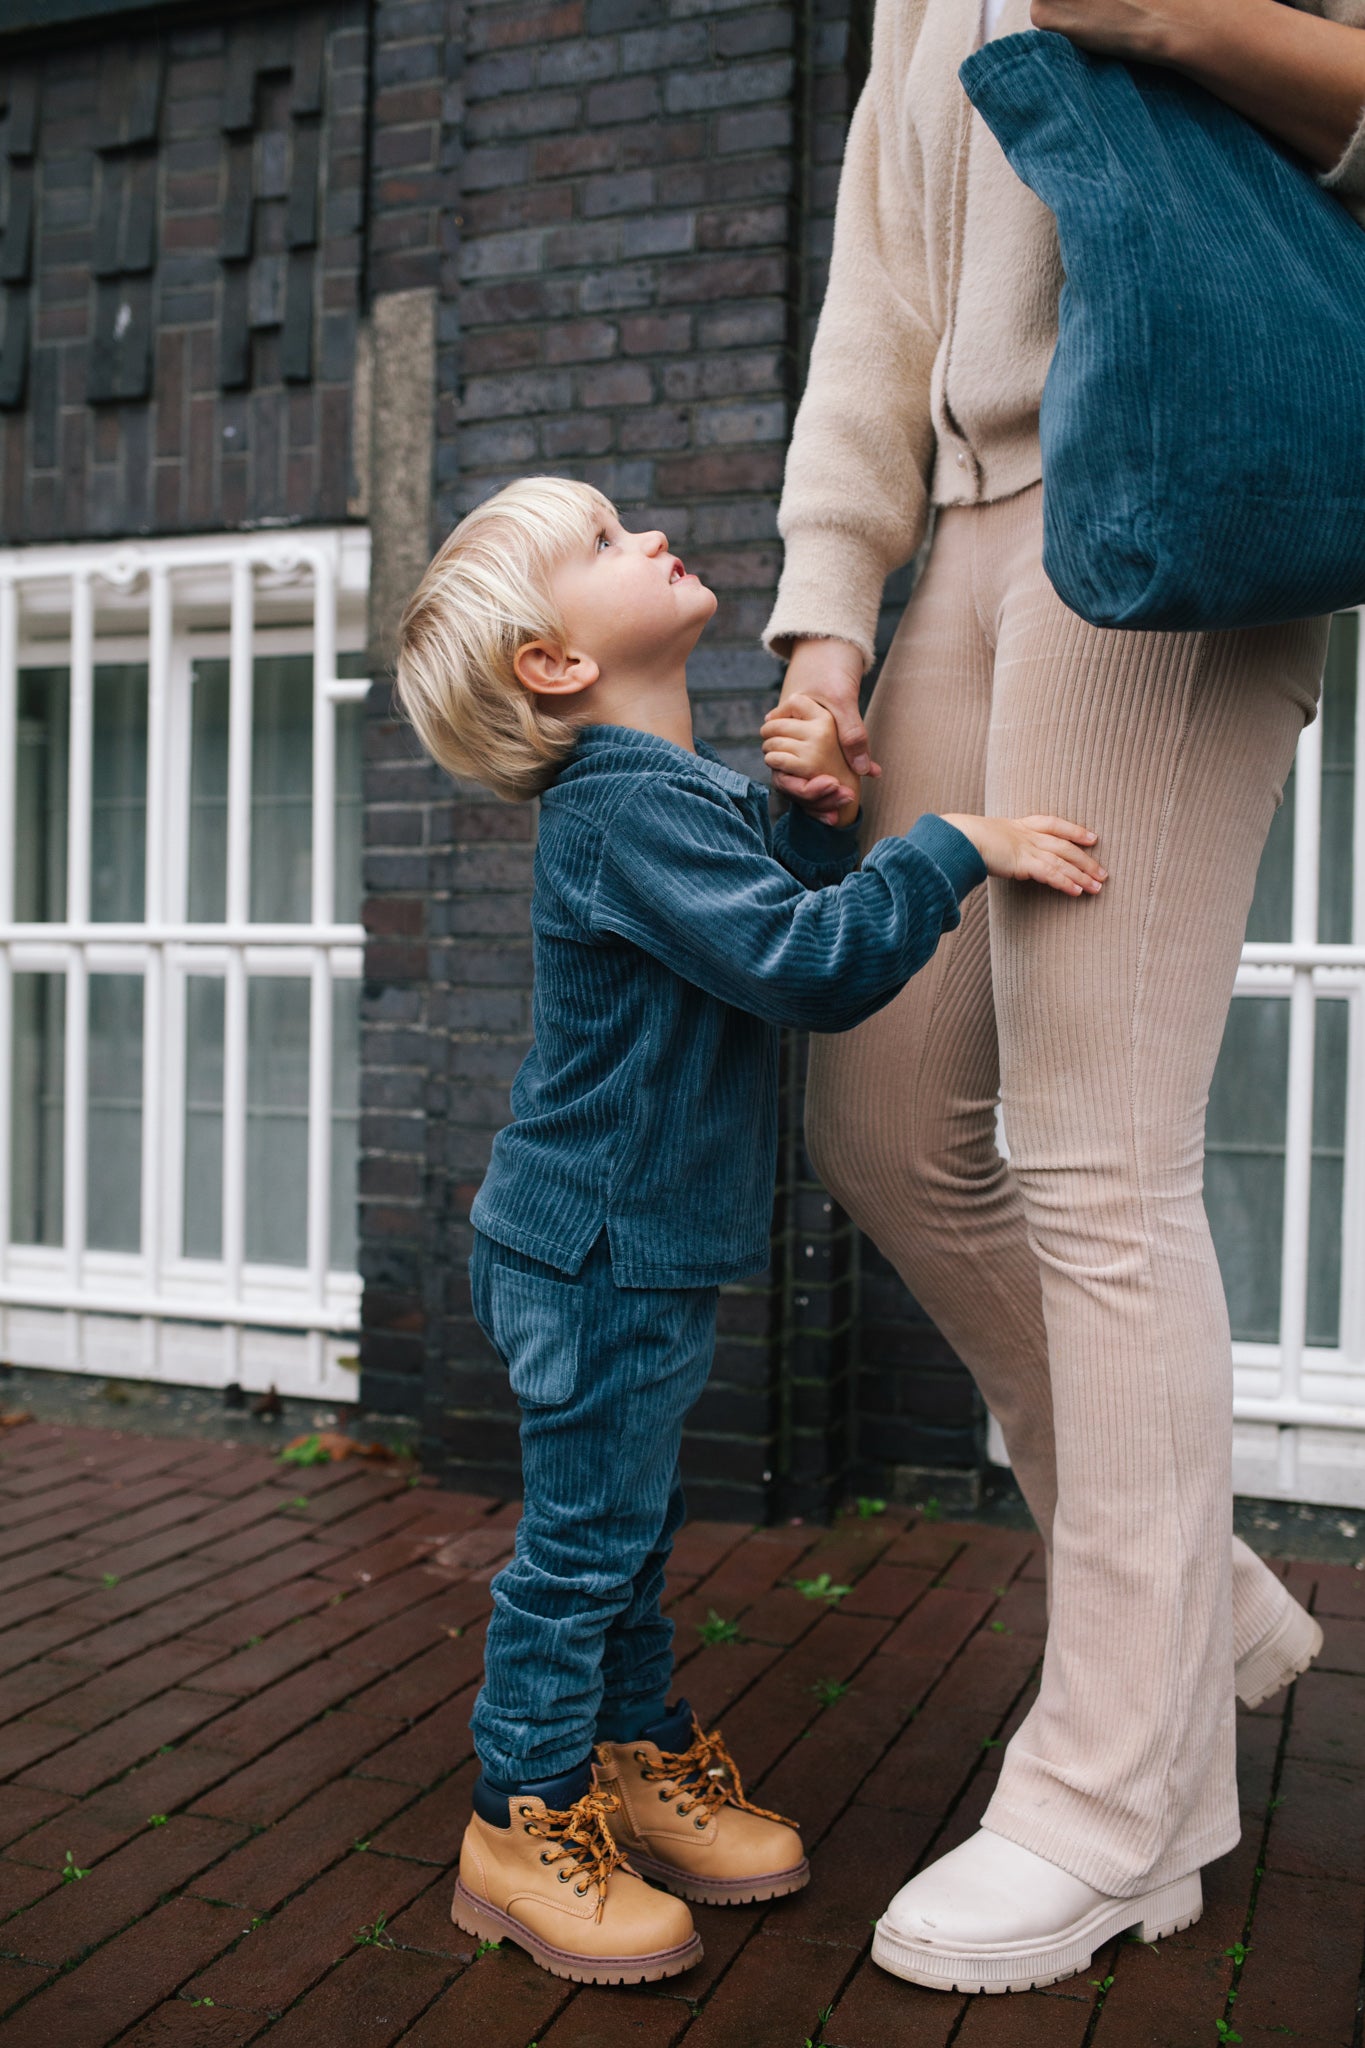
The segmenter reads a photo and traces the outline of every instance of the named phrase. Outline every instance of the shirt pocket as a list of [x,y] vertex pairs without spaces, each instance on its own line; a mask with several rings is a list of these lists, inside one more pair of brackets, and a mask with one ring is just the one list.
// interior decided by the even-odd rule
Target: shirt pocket
[[491,1308],[494,1342],[507,1365],[512,1388],[523,1407],[551,1407],[566,1404],[576,1391],[583,1324],[583,1291],[575,1282],[503,1267],[493,1275]]

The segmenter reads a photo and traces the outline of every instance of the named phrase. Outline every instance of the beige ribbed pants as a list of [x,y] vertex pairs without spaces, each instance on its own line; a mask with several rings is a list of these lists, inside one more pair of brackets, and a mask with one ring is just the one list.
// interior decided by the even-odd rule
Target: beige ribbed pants
[[[1015,1472],[1050,1550],[1050,1621],[1039,1699],[1009,1746],[985,1824],[1118,1897],[1198,1868],[1236,1843],[1233,1661],[1276,1622],[1289,1595],[1231,1532],[1231,1362],[1227,1310],[1201,1197],[1204,1115],[1262,847],[1324,666],[1326,622],[1203,636],[1094,630],[1061,605],[1041,570],[1041,487],[1002,502],[946,510],[876,690],[868,722],[883,777],[864,786],[870,840],[904,830],[923,810],[1065,815],[1094,826],[1110,877],[1101,898],[1075,901],[1040,887],[994,881],[969,899],[962,925],[894,1003],[856,1031],[814,1044],[808,1117],[811,1153],[826,1184],[885,1253],[972,1371],[1003,1429]],[[993,1123],[999,1087],[1011,1160],[999,1159]]]

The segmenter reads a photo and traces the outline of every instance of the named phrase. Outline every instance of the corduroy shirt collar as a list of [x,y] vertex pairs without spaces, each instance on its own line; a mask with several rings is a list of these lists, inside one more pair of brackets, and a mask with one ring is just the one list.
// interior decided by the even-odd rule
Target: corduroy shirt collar
[[704,741],[697,740],[695,753],[657,735],[620,725],[594,724],[581,728],[575,748],[551,788],[567,789],[589,772],[665,772],[675,776],[681,769],[690,769],[733,796],[753,798],[759,788],[751,779],[728,766]]

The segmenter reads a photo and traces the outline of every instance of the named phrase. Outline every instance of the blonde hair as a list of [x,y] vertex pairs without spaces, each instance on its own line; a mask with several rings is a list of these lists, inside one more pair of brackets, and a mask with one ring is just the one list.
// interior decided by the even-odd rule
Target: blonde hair
[[428,753],[450,773],[478,781],[506,800],[527,800],[547,788],[575,743],[577,726],[548,709],[518,678],[512,663],[520,647],[541,639],[563,647],[567,636],[548,584],[556,564],[592,535],[614,508],[601,492],[586,484],[550,475],[513,481],[468,514],[451,533],[424,574],[400,621],[397,663],[397,695]]

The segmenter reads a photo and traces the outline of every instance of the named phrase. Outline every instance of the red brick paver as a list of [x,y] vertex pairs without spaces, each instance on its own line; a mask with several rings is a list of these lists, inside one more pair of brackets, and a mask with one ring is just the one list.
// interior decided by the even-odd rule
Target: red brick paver
[[[1046,1626],[1038,1544],[1025,1534],[917,1519],[898,1509],[824,1530],[695,1523],[681,1533],[670,1578],[683,1690],[724,1728],[758,1797],[801,1818],[815,1857],[810,1889],[770,1907],[696,1909],[706,1959],[683,1979],[626,1992],[574,1987],[547,1977],[511,1948],[476,1956],[448,1918],[447,1893],[474,1772],[469,1733],[492,1572],[510,1548],[515,1505],[441,1493],[399,1465],[286,1468],[257,1450],[27,1426],[0,1447],[0,2048],[677,2048],[1195,2048],[1240,2036],[1249,2048],[1360,2048],[1365,1890],[1365,1571],[1297,1563],[1281,1569],[1324,1621],[1326,1652],[1305,1682],[1241,1721],[1242,1845],[1206,1874],[1205,1918],[1153,1950],[1117,1942],[1081,1976],[1042,1994],[973,2000],[914,1991],[869,1963],[870,1923],[901,1881],[977,1824],[1008,1738],[1032,1699]],[[698,1629],[711,1611],[740,1627],[736,1641],[708,1645]]]

